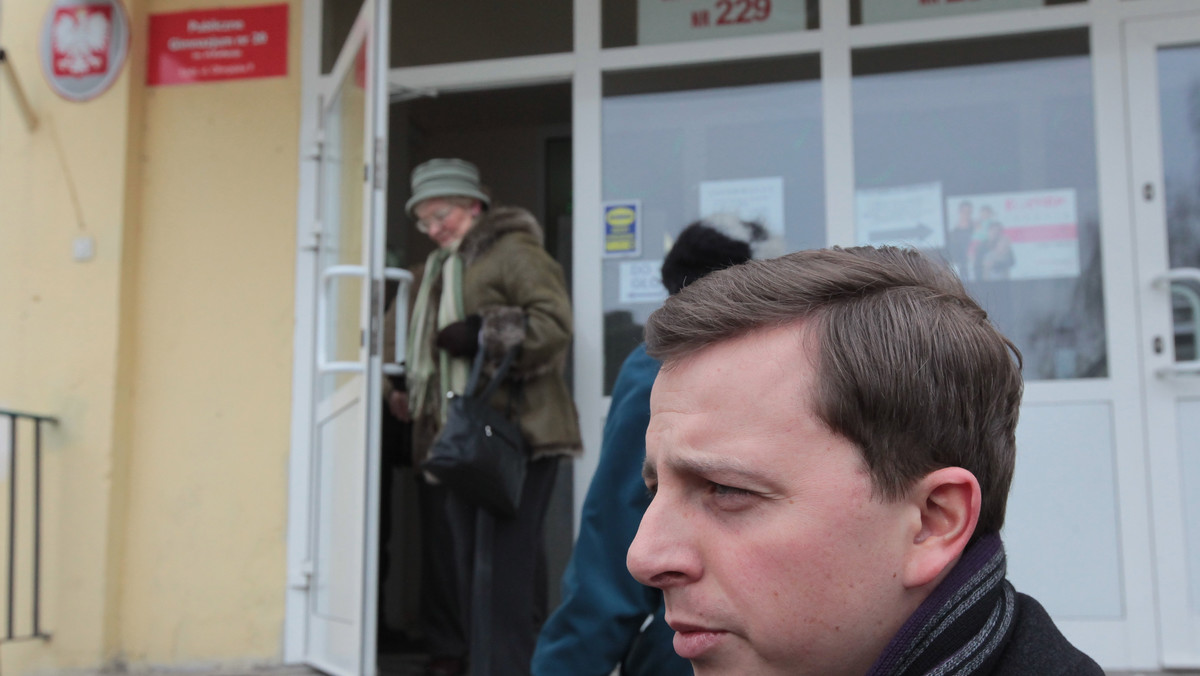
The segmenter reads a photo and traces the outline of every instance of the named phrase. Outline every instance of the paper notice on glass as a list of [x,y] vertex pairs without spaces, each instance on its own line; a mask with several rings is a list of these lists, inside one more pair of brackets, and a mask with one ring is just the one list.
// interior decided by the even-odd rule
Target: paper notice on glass
[[619,300],[620,304],[651,303],[657,304],[664,301],[668,296],[667,291],[663,285],[661,279],[662,259],[656,260],[622,261],[619,265]]
[[[948,247],[949,257],[962,259],[957,266],[968,271],[964,278],[982,280],[1009,279],[1036,279],[1076,277],[1081,273],[1075,189],[1048,190],[950,196],[946,200],[946,211],[950,220],[948,235],[952,246]],[[956,240],[962,240],[965,244],[954,245]],[[970,237],[957,234],[969,231]]]
[[855,196],[856,230],[856,242],[861,245],[880,246],[884,245],[909,246],[921,249],[935,249],[944,246],[944,219],[942,207],[942,187],[940,182],[921,184],[857,190]]
[[773,233],[781,237],[785,234],[783,177],[763,177],[760,178],[711,181],[702,181],[699,186],[700,214],[702,218],[719,213],[734,213],[742,220],[757,222]]
[[639,199],[606,202],[602,204],[604,228],[604,253],[605,257],[622,256],[637,257],[641,252],[641,204]]

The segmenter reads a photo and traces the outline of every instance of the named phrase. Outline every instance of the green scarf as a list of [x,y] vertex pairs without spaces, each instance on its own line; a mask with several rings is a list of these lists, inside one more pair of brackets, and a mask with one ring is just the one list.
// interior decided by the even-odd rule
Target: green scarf
[[469,375],[469,364],[467,359],[453,358],[445,351],[435,348],[436,335],[442,328],[464,318],[462,290],[463,264],[456,247],[447,249],[439,248],[428,256],[410,322],[406,356],[411,415],[416,419],[435,414],[439,429],[444,424],[446,415],[446,392],[462,393]]

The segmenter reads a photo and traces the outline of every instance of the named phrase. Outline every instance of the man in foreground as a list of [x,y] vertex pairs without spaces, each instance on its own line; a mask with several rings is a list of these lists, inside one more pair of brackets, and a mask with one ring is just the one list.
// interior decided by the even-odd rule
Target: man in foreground
[[691,661],[696,673],[849,675],[950,674],[1103,674],[1096,663],[1068,643],[1036,600],[1016,592],[1005,578],[1005,555],[999,535],[1014,464],[1015,432],[1022,389],[1017,348],[997,331],[950,270],[912,250],[863,248],[801,252],[715,272],[668,299],[646,324],[648,353],[664,363],[653,389],[644,476],[653,498],[628,553],[628,568],[640,582],[663,590],[676,652]]

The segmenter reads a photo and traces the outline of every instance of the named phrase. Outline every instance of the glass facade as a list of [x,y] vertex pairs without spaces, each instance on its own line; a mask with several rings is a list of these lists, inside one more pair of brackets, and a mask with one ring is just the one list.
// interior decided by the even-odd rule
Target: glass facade
[[673,237],[689,223],[717,211],[736,211],[743,219],[761,221],[793,250],[824,246],[824,181],[819,80],[807,78],[819,72],[815,56],[780,62],[738,64],[734,69],[744,77],[753,72],[762,72],[760,83],[699,88],[690,81],[722,82],[721,69],[668,69],[608,76],[602,110],[603,194],[605,205],[637,209],[638,239],[633,250],[608,251],[603,262],[605,393],[609,392],[625,356],[641,341],[644,321],[667,295],[658,278],[662,260]]
[[1000,329],[1015,342],[1023,354],[1026,380],[1106,377],[1108,372],[1090,60],[1085,32],[1071,31],[1004,39],[864,51],[855,54],[853,87],[857,234],[861,244],[907,244],[938,253],[951,263]]
[[[1177,543],[1176,561],[1188,557],[1190,585],[1200,578],[1200,539],[1146,529],[1178,511],[1195,531],[1197,501],[1155,497],[1200,484],[1195,454],[1196,378],[1177,378],[1171,400],[1156,393],[1170,379],[1156,355],[1186,362],[1198,357],[1200,285],[1182,281],[1152,298],[1145,285],[1169,268],[1200,268],[1200,50],[1200,13],[1179,0],[607,0],[534,7],[396,0],[392,5],[392,81],[435,96],[409,100],[393,91],[391,146],[392,204],[404,201],[406,170],[426,157],[454,154],[477,161],[503,201],[531,207],[548,227],[546,245],[569,273],[575,305],[575,393],[589,453],[576,466],[576,499],[586,485],[616,373],[666,294],[658,277],[662,260],[680,230],[706,215],[728,210],[765,223],[790,250],[856,244],[915,246],[947,261],[1022,355],[1026,384],[1018,436],[1019,455],[1004,534],[1013,584],[1036,595],[1105,666],[1151,665],[1166,652],[1143,627],[1157,626],[1163,638],[1174,621],[1155,617],[1163,598],[1188,595],[1147,552],[1158,542]],[[1162,133],[1163,183],[1138,159],[1160,124]],[[1145,89],[1153,74],[1138,64],[1142,29],[1154,39],[1160,89]],[[1167,236],[1159,243],[1160,226],[1145,215],[1163,206]],[[408,226],[400,208],[392,207],[393,230]],[[1162,119],[1144,110],[1158,93]],[[1163,473],[1161,458],[1189,452]]]
[[[1162,145],[1169,261],[1172,268],[1200,268],[1200,47],[1186,46],[1159,50],[1158,59],[1162,138],[1169,141]],[[1200,284],[1190,281],[1177,281],[1172,286],[1175,326],[1174,345],[1176,361],[1197,360],[1197,337],[1200,326]]]

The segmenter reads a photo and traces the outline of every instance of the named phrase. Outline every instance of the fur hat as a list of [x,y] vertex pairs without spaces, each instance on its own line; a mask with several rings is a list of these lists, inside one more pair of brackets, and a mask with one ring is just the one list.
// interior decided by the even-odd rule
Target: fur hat
[[675,294],[689,284],[712,272],[754,259],[772,258],[785,253],[782,241],[770,233],[759,223],[740,220],[735,214],[719,213],[692,223],[683,229],[663,261],[661,272],[662,282],[670,294]]
[[407,202],[405,208],[407,213],[415,218],[413,211],[416,205],[427,199],[438,197],[463,196],[478,199],[486,210],[490,205],[490,198],[482,188],[478,168],[470,162],[460,159],[439,159],[429,160],[417,166],[413,171],[411,177],[412,196]]

